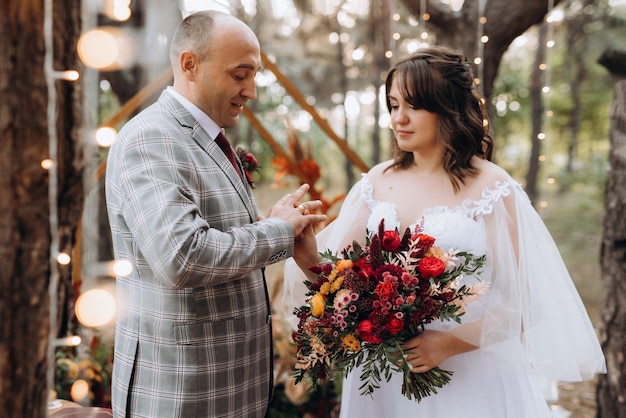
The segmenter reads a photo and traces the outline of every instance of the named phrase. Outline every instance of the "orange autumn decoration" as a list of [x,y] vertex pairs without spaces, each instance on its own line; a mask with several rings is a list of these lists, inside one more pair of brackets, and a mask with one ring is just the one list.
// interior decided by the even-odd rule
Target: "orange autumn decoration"
[[[300,184],[305,183],[310,185],[309,195],[312,200],[320,200],[322,203],[321,212],[326,214],[331,207],[338,202],[344,199],[346,195],[341,195],[329,200],[324,197],[323,194],[315,185],[321,176],[321,171],[319,166],[314,158],[310,142],[305,145],[302,144],[296,130],[288,124],[288,131],[287,142],[289,157],[278,155],[272,159],[272,166],[278,170],[274,176],[273,187],[281,187],[289,185],[285,179],[288,175],[297,177]],[[327,222],[330,223],[336,216],[330,217]]]

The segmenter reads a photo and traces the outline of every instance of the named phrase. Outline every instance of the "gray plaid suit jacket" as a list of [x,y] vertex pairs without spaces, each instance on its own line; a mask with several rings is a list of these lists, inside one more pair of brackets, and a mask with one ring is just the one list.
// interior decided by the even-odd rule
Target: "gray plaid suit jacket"
[[158,101],[127,123],[109,152],[106,177],[106,199],[116,259],[130,260],[133,264],[132,275],[117,278],[118,317],[116,324],[112,396],[115,417],[263,417],[267,408],[272,376],[270,309],[262,267],[292,255],[294,235],[290,224],[276,217],[256,222],[257,208],[250,189],[207,133],[171,94],[164,90]]

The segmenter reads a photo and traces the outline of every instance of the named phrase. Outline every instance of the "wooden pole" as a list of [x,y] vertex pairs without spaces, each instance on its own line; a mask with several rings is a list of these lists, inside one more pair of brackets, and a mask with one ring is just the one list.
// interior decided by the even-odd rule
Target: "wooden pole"
[[364,172],[368,171],[367,165],[360,159],[358,155],[351,150],[345,141],[338,136],[330,126],[325,119],[321,117],[314,107],[309,104],[297,88],[277,67],[262,51],[261,54],[262,61],[264,66],[274,73],[277,79],[285,88],[288,93],[299,103],[301,107],[309,113],[327,135],[335,142],[354,165]]

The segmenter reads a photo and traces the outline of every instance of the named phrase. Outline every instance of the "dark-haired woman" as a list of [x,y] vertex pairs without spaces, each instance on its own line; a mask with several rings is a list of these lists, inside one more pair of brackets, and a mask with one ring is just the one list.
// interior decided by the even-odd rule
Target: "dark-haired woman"
[[[477,93],[470,68],[462,55],[445,47],[429,47],[398,62],[389,71],[386,82],[386,99],[395,138],[391,146],[393,158],[374,167],[351,189],[337,219],[317,235],[317,249],[340,250],[354,240],[364,243],[366,228],[374,232],[383,218],[387,229],[404,230],[418,225],[437,240],[437,245],[487,255],[487,264],[480,277],[465,277],[468,283],[477,280],[485,281],[489,290],[468,305],[462,323],[439,321],[427,325],[425,332],[404,343],[414,372],[425,372],[437,366],[453,372],[451,382],[419,403],[405,398],[401,392],[401,375],[397,375],[374,391],[373,397],[360,395],[359,369],[350,373],[342,385],[341,417],[542,418],[551,416],[541,385],[552,380],[573,381],[588,379],[605,370],[604,358],[589,318],[553,240],[519,184],[503,169],[491,162],[492,144],[483,100]],[[299,242],[295,261],[288,261],[285,272],[285,298],[288,306],[303,304],[302,270],[318,261],[310,234]]]

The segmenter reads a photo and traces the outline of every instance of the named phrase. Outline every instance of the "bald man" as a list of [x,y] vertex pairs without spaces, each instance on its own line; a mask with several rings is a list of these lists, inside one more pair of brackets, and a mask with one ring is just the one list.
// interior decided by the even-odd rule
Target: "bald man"
[[231,162],[227,156],[232,150],[227,143],[224,150],[215,142],[224,129],[236,126],[246,101],[256,99],[255,75],[261,66],[259,41],[247,25],[228,14],[208,11],[191,14],[178,25],[171,43],[170,57],[175,83],[164,91],[156,102],[127,123],[121,131],[108,156],[106,180],[106,198],[116,260],[130,260],[134,267],[131,275],[117,278],[118,317],[116,325],[112,396],[114,417],[264,417],[272,389],[272,365],[271,316],[263,267],[294,255],[294,238],[326,217],[314,213],[322,204],[318,201],[301,202],[308,189],[306,185],[280,199],[265,218],[259,216],[255,201],[238,160]]

